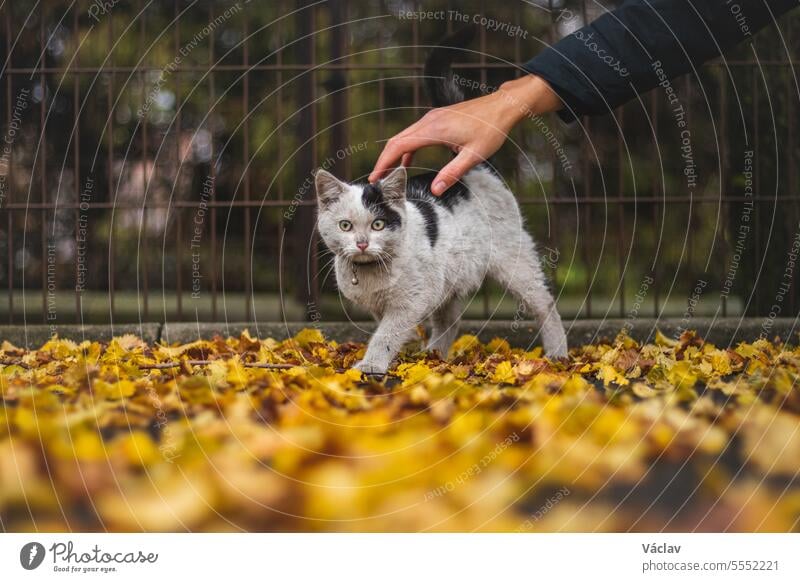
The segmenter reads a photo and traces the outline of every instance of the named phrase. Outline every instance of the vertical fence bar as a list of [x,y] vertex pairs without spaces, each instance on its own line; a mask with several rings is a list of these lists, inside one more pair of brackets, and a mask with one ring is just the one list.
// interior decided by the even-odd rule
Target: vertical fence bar
[[[554,212],[551,214],[548,207],[548,222],[550,227],[548,235],[549,243],[553,245],[555,249],[560,249],[559,230],[559,216],[558,205],[556,201],[559,196],[559,181],[560,177],[557,151],[550,143],[549,154],[551,170],[551,186],[549,195],[554,204]],[[548,0],[549,13],[548,42],[551,46],[558,41],[558,37],[556,21],[557,17],[552,0]],[[564,136],[562,131],[558,137],[563,140]]]
[[[74,212],[76,245],[75,266],[75,297],[76,321],[80,322],[82,310],[81,301],[81,294],[79,290],[79,280],[80,274],[78,256],[80,245],[80,206],[82,190],[80,171],[80,117],[79,113],[80,91],[80,75],[77,71],[73,71],[73,122],[74,126],[73,145],[73,162],[74,184],[76,199],[76,205]],[[73,67],[78,70],[80,64],[78,15],[79,7],[73,6],[72,32],[75,45],[75,52],[73,58]]]
[[[593,286],[590,249],[590,241],[592,236],[591,207],[587,200],[591,195],[591,184],[592,172],[591,161],[592,150],[589,146],[592,142],[591,126],[592,122],[589,117],[584,117],[582,121],[586,134],[586,139],[582,141],[581,148],[583,152],[582,158],[583,162],[583,208],[581,213],[581,205],[579,201],[578,215],[584,218],[584,230],[582,239],[579,243],[581,247],[581,252],[586,271],[586,279],[585,316],[591,319],[593,312]],[[581,10],[584,24],[588,19],[586,1],[582,0],[581,5]]]
[[625,132],[625,111],[622,107],[618,112],[619,125],[620,127],[617,142],[617,169],[618,173],[617,178],[618,182],[617,195],[617,252],[618,266],[620,282],[618,291],[619,295],[619,314],[620,318],[624,318],[625,312],[625,283],[626,271],[624,238],[625,240],[624,215],[625,157],[624,130]]
[[[791,67],[785,65],[783,68],[785,73],[786,83],[787,131],[786,164],[788,175],[788,190],[789,196],[795,197],[798,192],[796,160],[795,156],[795,137],[796,111],[795,107],[797,96],[792,93],[795,89]],[[797,274],[792,277],[789,294],[790,312],[791,316],[797,316]],[[792,230],[796,230],[800,222],[800,203],[796,202],[790,203],[793,210]],[[792,46],[792,33],[791,20],[787,24],[787,32],[788,46]]]
[[[346,79],[347,75],[346,62],[343,58],[346,50],[345,44],[345,32],[343,24],[346,20],[345,12],[347,4],[341,0],[329,0],[328,5],[330,20],[330,51],[329,58],[338,68],[328,71],[325,83],[327,87],[327,95],[325,99],[325,107],[330,109],[331,116],[329,129],[325,132],[331,136],[329,143],[329,151],[337,152],[343,149],[348,138],[348,134],[345,120],[347,116],[347,94],[345,90],[347,84]],[[345,176],[349,176],[346,160],[342,167],[334,166],[334,170]]]
[[[14,317],[13,282],[14,276],[13,263],[13,225],[11,205],[13,201],[13,148],[9,149],[7,161],[6,192],[7,220],[7,277],[8,291],[7,295],[8,311],[8,323],[13,325]],[[11,68],[14,64],[12,57],[11,38],[11,16],[12,6],[10,2],[5,4],[5,26],[7,67]],[[6,70],[6,94],[7,126],[10,126],[12,119],[12,73]]]
[[378,126],[377,143],[381,140],[385,139],[386,128],[385,111],[385,81],[384,79],[386,72],[384,64],[384,52],[382,46],[377,52],[378,66],[380,70],[380,74],[378,82]]
[[[319,15],[318,5],[311,7],[314,34],[310,37],[310,54],[311,58],[310,65],[312,70],[311,77],[311,102],[310,106],[311,118],[311,135],[316,136],[319,132],[319,127],[316,102],[317,96],[317,72],[315,68],[317,63],[316,52],[317,37],[315,32],[320,29],[318,21]],[[319,258],[319,236],[312,217],[311,222],[311,258],[311,281],[310,298],[313,305],[318,307],[320,300]],[[317,168],[319,163],[318,140],[314,139],[312,143],[312,167]],[[309,305],[304,306],[306,320],[310,319]]]
[[[276,53],[276,81],[277,85],[276,102],[276,112],[278,127],[278,142],[277,146],[278,158],[281,162],[284,160],[284,151],[283,94],[282,90],[283,80],[283,49],[284,37],[279,30],[275,33],[278,37],[278,49]],[[276,232],[275,248],[278,255],[278,262],[280,262],[280,253],[282,237],[285,231],[284,208],[282,205],[278,214],[278,228]],[[284,186],[282,176],[276,176],[277,192],[278,201],[284,201]],[[278,301],[277,310],[277,320],[282,321],[286,320],[283,311],[283,301]],[[282,1],[278,3],[280,13],[283,13],[284,6]],[[278,289],[278,293],[281,294],[281,289]],[[280,276],[278,280],[280,285]]]
[[[217,199],[215,148],[215,140],[213,111],[216,106],[215,64],[215,50],[214,35],[209,35],[209,112],[208,117],[210,140],[210,157],[209,174],[211,181],[211,189],[210,200],[215,203]],[[217,276],[216,237],[217,223],[216,204],[212,204],[210,209],[211,251],[211,265],[210,269],[211,289],[211,320],[216,322],[217,314]],[[210,14],[209,21],[214,23],[215,19],[214,3],[209,3]],[[281,119],[280,113],[277,119]]]
[[[13,244],[12,231],[13,223],[12,216],[13,210],[9,208],[7,211],[7,238],[8,242],[7,249],[7,259],[8,263],[7,267],[8,279],[8,323],[12,325],[14,321],[13,312],[14,307],[13,298]],[[9,154],[9,162],[11,157]]]
[[45,6],[43,2],[40,6],[40,21],[39,25],[40,43],[40,74],[39,79],[41,91],[41,97],[39,111],[40,115],[39,156],[41,173],[40,180],[40,201],[42,205],[41,214],[41,230],[40,234],[42,255],[40,264],[41,268],[42,294],[42,323],[47,323],[48,317],[47,291],[48,287],[47,277],[49,256],[47,244],[47,193],[46,160],[47,156],[46,127],[46,116],[47,88],[45,72],[47,65],[47,49],[44,30]]
[[[657,196],[661,189],[659,185],[659,174],[656,170],[661,167],[659,163],[660,157],[660,151],[658,141],[658,91],[652,91],[650,99],[651,113],[653,128],[653,159],[652,180],[651,190],[653,202],[651,202],[653,219],[652,229],[659,229],[659,205],[657,201]],[[657,262],[657,254],[653,259],[651,271],[653,295],[653,316],[658,318],[660,307],[660,279],[656,268]],[[656,253],[660,252],[660,241],[656,241]]]
[[[147,214],[147,205],[143,202],[142,207],[141,233],[142,249],[140,262],[141,266],[142,288],[142,303],[144,320],[149,321],[149,276]],[[151,178],[151,170],[149,166],[148,149],[148,116],[145,111],[141,118],[142,128],[142,151],[141,155],[143,170],[142,174],[143,180],[143,194],[148,195]],[[142,5],[142,0],[138,0],[137,7],[141,13],[140,34],[140,47],[144,48],[147,37],[146,30],[147,13],[141,11]],[[146,74],[140,70],[138,76],[140,83],[143,107],[146,97]],[[155,163],[152,170],[155,171]]]
[[[786,111],[787,123],[785,148],[787,173],[788,196],[793,198],[798,194],[797,174],[795,150],[795,126],[796,122],[795,107],[798,97],[795,93],[793,69],[791,63],[792,58],[789,54],[781,66],[786,85]],[[793,211],[786,214],[790,222],[787,232],[791,238],[800,226],[800,202],[795,200],[789,203]],[[798,274],[794,273],[790,281],[789,298],[789,316],[797,317]],[[786,46],[793,47],[793,20],[785,19],[785,30]]]
[[[341,73],[343,77],[342,81],[345,88],[344,107],[344,116],[342,120],[336,119],[337,122],[341,121],[345,138],[349,145],[353,143],[350,134],[350,124],[348,120],[350,110],[349,105],[351,92],[348,72],[351,65],[351,60],[349,51],[347,51],[347,44],[346,39],[350,31],[350,3],[340,0],[342,6],[336,10],[341,16],[341,22],[337,22],[337,29],[342,31],[343,44],[342,51],[345,56]],[[346,155],[344,161],[345,164],[344,173],[347,177],[352,175],[352,155]]]
[[[419,57],[419,49],[418,49],[420,41],[419,34],[419,19],[413,19],[412,24],[412,61],[416,67],[420,62]],[[419,69],[415,69],[413,76],[413,106],[416,115],[419,115],[417,111],[420,105],[419,77],[421,73]],[[414,0],[413,3],[414,11],[419,14],[419,0]]]
[[589,117],[583,117],[583,123],[586,134],[586,138],[581,146],[583,153],[582,157],[583,189],[583,203],[578,202],[578,215],[583,218],[584,225],[582,238],[578,242],[581,248],[581,255],[586,269],[586,295],[584,299],[584,316],[591,319],[593,312],[593,287],[590,246],[590,241],[592,236],[591,205],[588,201],[591,195],[592,165],[590,159],[592,151],[588,144],[592,143],[591,122]]
[[249,205],[250,197],[250,175],[249,166],[251,162],[250,157],[250,122],[249,95],[250,86],[249,61],[249,31],[248,20],[245,16],[243,20],[243,65],[244,69],[243,78],[242,108],[244,116],[243,157],[246,165],[244,171],[243,182],[245,206],[244,211],[244,251],[245,263],[244,267],[245,279],[245,305],[244,316],[245,320],[255,319],[253,304],[252,252],[251,209]]
[[[722,248],[724,253],[724,268],[722,276],[722,283],[725,284],[730,258],[730,248],[729,227],[731,209],[728,200],[730,189],[728,149],[727,92],[727,75],[725,70],[720,70],[720,88],[719,111],[721,134],[721,170],[722,174],[720,178],[721,198],[721,212],[726,223],[725,227],[721,229],[723,240]],[[728,303],[727,292],[721,295],[721,309],[723,318],[728,315]]]
[[[486,58],[486,28],[481,25],[479,35],[479,48],[480,78],[482,85],[486,86],[487,77]],[[482,308],[484,320],[490,316],[490,287],[487,283],[482,286]],[[481,15],[485,15],[485,0],[481,0],[480,5]]]
[[[519,78],[523,72],[519,66],[522,61],[520,35],[515,35],[514,42],[514,62],[516,65],[513,72],[514,78]],[[518,196],[522,196],[521,185],[521,178],[520,165],[516,163],[512,165],[512,175],[514,190]],[[521,126],[512,131],[515,141],[520,144],[525,144],[524,131]],[[522,26],[523,21],[521,5],[518,1],[515,5],[515,24]]]
[[[794,78],[794,66],[791,62],[792,58],[788,58],[786,66],[787,76],[787,89],[791,94],[788,100],[789,118],[789,141],[787,150],[787,165],[789,169],[789,189],[790,195],[795,196],[798,192],[800,187],[798,177],[798,171],[795,163],[797,150],[797,107],[800,96],[795,93],[796,87],[793,82]],[[800,308],[800,299],[798,291],[798,277],[796,273],[792,284],[791,303],[792,315],[796,317]],[[797,21],[788,21],[788,46],[796,46],[794,25]],[[795,211],[795,218],[794,222],[795,228],[800,227],[800,202],[796,201],[793,206]]]
[[[762,207],[761,202],[760,175],[760,125],[759,114],[760,98],[757,80],[758,76],[756,68],[752,66],[750,67],[751,77],[751,92],[753,96],[753,105],[754,126],[753,130],[754,152],[755,152],[753,164],[754,182],[754,194],[753,198],[755,213],[755,252],[756,256],[761,256],[761,230],[760,225],[761,219],[760,212]],[[754,296],[752,298],[750,310],[752,313],[755,308],[755,313],[759,313],[761,308],[761,295],[758,283],[761,278],[757,271],[753,273],[754,280]],[[758,269],[758,260],[752,263],[754,269]]]
[[[173,197],[178,202],[182,194],[181,189],[182,158],[181,145],[182,115],[180,67],[176,67],[174,73],[176,115],[175,116],[175,153],[176,157],[175,164],[176,169],[174,178],[175,182],[173,190],[175,193]],[[177,315],[178,320],[183,320],[183,282],[182,271],[183,247],[182,234],[183,227],[182,220],[183,208],[179,205],[175,205],[176,223],[176,228],[175,232],[176,238],[175,263]],[[174,0],[175,29],[173,33],[174,43],[174,54],[176,58],[180,50],[180,0]]]
[[[693,293],[692,289],[694,288],[696,281],[695,263],[694,256],[695,239],[693,226],[695,210],[694,195],[693,191],[689,188],[687,183],[686,188],[688,203],[687,234],[687,272],[689,276],[689,294]],[[687,127],[692,127],[692,107],[693,89],[692,76],[687,75],[685,78],[686,110]],[[693,157],[697,157],[700,151],[693,151]]]
[[[314,227],[312,209],[304,203],[312,199],[313,193],[302,190],[300,185],[313,171],[316,166],[317,155],[315,144],[316,117],[313,102],[316,91],[316,74],[305,65],[311,65],[314,60],[314,48],[313,35],[316,23],[313,6],[308,6],[301,0],[291,2],[295,8],[293,22],[296,39],[292,51],[297,60],[305,69],[293,76],[292,91],[293,106],[297,114],[294,139],[296,144],[295,157],[295,171],[298,177],[294,185],[296,195],[303,204],[296,208],[291,225],[291,250],[299,256],[301,252],[309,251],[314,255],[313,236]],[[281,277],[284,263],[290,270],[294,297],[306,307],[315,298],[314,279],[310,257],[307,264],[303,261],[284,261],[281,254]],[[307,247],[311,240],[311,248]]]
[[[113,28],[113,10],[108,13],[108,43],[110,70],[109,75],[109,85],[107,93],[107,107],[108,111],[107,130],[107,197],[109,202],[114,201],[113,174],[113,155],[114,151],[113,138],[114,125],[113,118],[113,98],[115,78],[113,49],[114,43]],[[114,283],[115,263],[114,227],[113,220],[109,220],[108,274],[109,298],[109,319],[113,322],[115,311],[115,287]],[[113,217],[114,213],[112,208],[108,214]]]

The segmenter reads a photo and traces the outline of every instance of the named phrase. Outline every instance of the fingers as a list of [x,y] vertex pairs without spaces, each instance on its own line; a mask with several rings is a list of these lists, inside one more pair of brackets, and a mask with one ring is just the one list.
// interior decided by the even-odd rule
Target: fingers
[[431,190],[434,195],[438,196],[462,178],[464,174],[481,161],[481,158],[470,151],[466,149],[462,149],[455,158],[444,167],[440,171],[434,179]]
[[407,153],[405,154],[404,154],[401,161],[401,165],[405,167],[410,167],[411,164],[413,159],[413,153]]
[[398,159],[412,154],[412,152],[404,151],[407,145],[400,145],[404,138],[414,130],[420,121],[417,121],[405,129],[388,140],[377,161],[372,172],[368,177],[368,181],[372,183],[384,177],[387,172],[395,166]]
[[[438,143],[435,139],[409,136],[403,136],[403,134],[399,134],[389,140],[386,144],[378,159],[372,172],[367,179],[372,183],[380,179],[400,161],[405,159],[409,163],[414,152],[421,148]],[[403,166],[409,165],[404,161]]]
[[371,173],[368,178],[368,182],[374,182],[382,178],[389,170],[395,166],[398,160],[410,154],[407,150],[408,144],[401,145],[397,135],[386,143]]

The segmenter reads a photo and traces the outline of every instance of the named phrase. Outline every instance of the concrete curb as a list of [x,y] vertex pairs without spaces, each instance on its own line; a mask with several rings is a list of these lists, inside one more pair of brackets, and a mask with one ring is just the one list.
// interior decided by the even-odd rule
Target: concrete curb
[[[154,323],[119,325],[58,325],[0,326],[0,341],[7,340],[20,347],[38,347],[49,339],[53,330],[61,337],[81,341],[85,339],[108,341],[112,336],[132,333],[151,343],[162,340],[168,343],[186,343],[200,339],[210,339],[216,335],[237,336],[246,328],[254,336],[282,340],[294,336],[299,330],[310,327],[318,328],[325,336],[340,341],[366,341],[376,326],[374,322],[328,322],[320,324],[298,322],[294,323],[266,322],[216,322],[212,323]],[[611,340],[627,325],[631,337],[641,342],[652,341],[657,329],[669,337],[677,338],[687,322],[679,319],[641,319],[634,321],[618,319],[580,320],[565,323],[570,345],[581,345],[603,340]],[[701,337],[719,346],[734,345],[741,341],[752,341],[761,336],[765,320],[761,318],[727,318],[721,319],[693,318],[687,327],[696,330]],[[460,333],[474,334],[485,342],[497,337],[505,339],[513,346],[527,348],[538,343],[538,325],[529,321],[514,322],[505,320],[487,321],[467,321],[461,322]],[[797,342],[800,329],[800,320],[789,318],[775,318],[766,336],[770,339],[779,338],[785,341]]]
[[[240,323],[227,324],[181,323],[166,324],[162,330],[162,339],[168,343],[177,342],[183,343],[212,337],[216,335],[239,335],[245,328],[254,336],[262,338],[270,337],[280,340],[292,337],[300,330],[309,327],[316,327],[327,337],[341,341],[366,341],[375,328],[375,322],[327,322],[323,324],[299,323]],[[657,329],[670,338],[678,338],[687,323],[680,319],[642,319],[632,322],[621,319],[579,320],[566,323],[569,345],[581,345],[604,340],[613,340],[627,324],[629,335],[640,342],[653,341]],[[764,320],[760,318],[729,319],[693,318],[688,328],[697,330],[699,335],[714,344],[721,346],[734,345],[742,341],[753,341],[761,336]],[[461,322],[459,332],[477,335],[483,343],[495,338],[504,338],[513,346],[526,348],[539,343],[537,323],[530,321],[515,322],[506,320],[486,321],[465,320]],[[772,339],[778,337],[784,341],[797,341],[800,330],[800,321],[790,318],[775,318],[767,338]]]
[[80,342],[84,340],[101,341],[109,341],[112,337],[128,334],[134,334],[149,343],[157,342],[160,338],[161,324],[155,323],[145,323],[141,324],[103,325],[58,325],[54,326],[44,325],[0,325],[0,342],[6,340],[19,347],[24,347],[28,349],[38,348],[49,340],[55,332],[59,337]]

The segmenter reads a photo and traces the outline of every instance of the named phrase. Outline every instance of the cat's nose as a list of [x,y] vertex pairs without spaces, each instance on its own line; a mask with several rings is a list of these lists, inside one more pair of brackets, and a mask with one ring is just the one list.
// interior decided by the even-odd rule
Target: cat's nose
[[368,248],[369,244],[367,241],[360,241],[356,243],[356,245],[360,251],[364,251]]

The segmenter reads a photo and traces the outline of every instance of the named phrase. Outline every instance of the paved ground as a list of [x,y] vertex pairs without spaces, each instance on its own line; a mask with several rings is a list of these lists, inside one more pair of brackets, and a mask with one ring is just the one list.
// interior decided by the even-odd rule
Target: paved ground
[[[0,326],[0,340],[7,340],[18,346],[33,348],[42,344],[55,332],[61,337],[76,340],[107,340],[112,337],[131,333],[150,343],[159,341],[184,343],[200,339],[209,339],[216,335],[237,336],[246,328],[255,337],[283,340],[293,336],[301,329],[311,327],[318,329],[327,337],[339,341],[366,341],[374,328],[374,322],[328,322],[316,324],[305,322],[282,323],[278,322],[219,322],[215,323],[151,323],[115,325],[64,325],[51,327],[46,325],[12,326]],[[680,319],[667,319],[657,320],[648,318],[633,321],[618,319],[566,321],[570,345],[582,345],[604,339],[613,339],[621,329],[627,328],[631,337],[641,342],[652,340],[657,329],[669,337],[677,337],[685,327],[696,330],[701,337],[719,346],[734,345],[741,341],[753,341],[763,334],[765,320],[761,318],[695,318],[687,322]],[[477,335],[484,342],[497,337],[505,339],[513,346],[525,348],[538,343],[537,326],[531,321],[514,322],[505,320],[485,321],[468,320],[461,323],[461,332]],[[775,318],[766,338],[795,342],[800,331],[800,321],[790,318]]]

